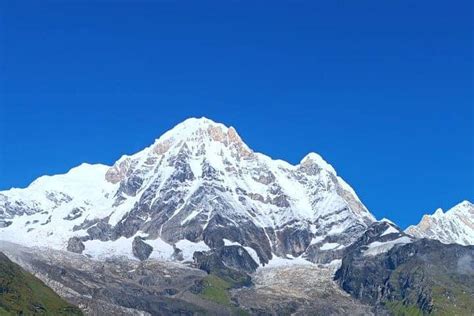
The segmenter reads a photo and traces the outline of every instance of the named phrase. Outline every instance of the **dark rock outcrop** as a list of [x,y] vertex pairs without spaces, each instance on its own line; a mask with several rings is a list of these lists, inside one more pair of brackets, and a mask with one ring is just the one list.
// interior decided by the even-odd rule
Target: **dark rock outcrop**
[[133,241],[132,246],[133,255],[137,258],[142,261],[148,259],[148,258],[153,250],[153,247],[144,242],[142,238],[137,236],[138,237],[135,237]]
[[373,255],[366,254],[369,244],[391,237],[382,233],[386,230],[386,223],[378,223],[371,226],[367,232],[353,245],[346,252],[343,258],[341,268],[336,272],[335,279],[345,291],[365,303],[382,306],[394,312],[398,311],[415,310],[421,313],[444,313],[465,315],[474,313],[474,246],[448,245],[433,240],[423,239],[403,244],[396,244],[388,251]]
[[85,209],[81,208],[75,207],[77,208],[73,208],[69,214],[65,217],[62,219],[71,221],[76,219],[82,216],[82,214],[84,210]]
[[87,228],[87,232],[91,238],[92,239],[97,239],[103,241],[107,241],[111,239],[116,239],[114,235],[114,232],[111,225],[106,222],[107,219],[105,219],[100,221],[96,224],[88,229]]
[[225,246],[215,251],[215,253],[220,260],[228,267],[232,268],[249,273],[255,272],[258,266],[258,265],[249,254],[245,248],[235,245],[230,246]]
[[68,240],[67,251],[68,249],[68,251],[81,254],[84,251],[85,247],[83,243],[80,238],[76,237],[73,237]]
[[0,228],[2,228],[10,226],[12,223],[12,221],[8,221],[6,220],[0,219]]
[[[249,271],[255,271],[256,267],[255,263],[242,247],[234,246],[229,247],[223,247],[216,253],[215,251],[203,252],[194,252],[194,259],[196,266],[200,269],[205,271],[210,274],[216,275],[223,279],[232,280],[232,283],[238,286],[249,286],[251,283],[251,278],[244,270],[245,265]],[[225,262],[233,264],[233,267],[228,266]],[[241,264],[240,268],[238,268],[237,264]]]

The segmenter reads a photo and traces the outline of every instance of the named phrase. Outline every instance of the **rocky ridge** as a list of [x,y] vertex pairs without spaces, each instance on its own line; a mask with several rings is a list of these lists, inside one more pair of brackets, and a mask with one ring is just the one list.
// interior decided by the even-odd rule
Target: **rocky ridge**
[[474,245],[474,205],[468,201],[463,201],[444,213],[442,209],[438,209],[431,215],[424,215],[421,221],[416,225],[409,226],[405,231],[406,233],[419,238],[426,238],[435,239],[447,244],[454,243],[465,245]]

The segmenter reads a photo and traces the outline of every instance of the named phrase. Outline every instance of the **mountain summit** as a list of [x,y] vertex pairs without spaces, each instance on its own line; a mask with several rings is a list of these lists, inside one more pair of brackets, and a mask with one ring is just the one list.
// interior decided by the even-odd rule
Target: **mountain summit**
[[474,245],[474,205],[468,201],[463,201],[444,213],[442,209],[437,209],[433,215],[424,215],[421,221],[416,225],[409,226],[406,230],[406,233],[419,238],[426,238],[435,239],[447,244],[456,243],[463,245]]
[[165,133],[150,146],[135,154],[121,157],[113,166],[83,164],[62,175],[40,177],[26,188],[0,191],[0,238],[23,244],[65,249],[97,258],[123,255],[140,259],[153,258],[191,262],[196,251],[236,253],[252,268],[279,259],[289,260],[300,257],[313,262],[327,262],[340,257],[344,248],[358,238],[375,219],[362,203],[352,189],[322,157],[311,152],[296,166],[255,152],[244,143],[235,129],[205,118],[190,118]]

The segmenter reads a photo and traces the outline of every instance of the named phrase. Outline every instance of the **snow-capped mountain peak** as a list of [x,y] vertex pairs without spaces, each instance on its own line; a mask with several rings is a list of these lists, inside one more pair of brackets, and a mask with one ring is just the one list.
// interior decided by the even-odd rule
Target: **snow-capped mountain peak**
[[158,139],[157,139],[152,147],[155,153],[163,153],[170,144],[176,144],[194,142],[198,142],[201,144],[211,144],[217,142],[222,144],[227,147],[235,147],[244,149],[250,152],[251,151],[242,140],[233,127],[228,127],[223,124],[215,122],[209,119],[204,117],[200,118],[190,118],[184,121],[165,133]]
[[152,145],[133,155],[122,156],[113,166],[95,165],[82,165],[63,175],[39,178],[27,188],[0,192],[0,238],[17,242],[70,250],[97,257],[121,254],[141,258],[156,257],[169,260],[192,260],[194,251],[239,246],[260,264],[264,264],[274,257],[303,256],[313,261],[322,262],[335,258],[375,220],[351,188],[322,157],[315,153],[309,153],[297,166],[255,152],[244,143],[235,129],[205,118],[191,118],[179,124],[158,138]]
[[471,215],[471,217],[474,213],[474,204],[469,201],[465,200],[464,200],[448,211],[451,212],[460,214]]
[[253,152],[248,147],[242,140],[233,127],[228,127],[222,124],[203,117],[204,118],[190,118],[179,124],[159,137],[152,145],[141,151],[131,156],[124,156],[116,162],[112,168],[107,173],[106,179],[113,183],[123,180],[127,173],[130,173],[132,169],[143,168],[148,169],[162,157],[176,155],[186,155],[196,157],[204,157],[215,162],[225,155],[227,157],[231,156],[235,159],[251,156]]
[[308,154],[301,160],[300,165],[311,165],[315,164],[321,168],[335,175],[338,175],[333,167],[333,166],[326,162],[319,154],[312,152]]
[[436,218],[440,218],[444,215],[444,211],[440,208],[438,208],[433,214],[432,216]]
[[439,208],[435,211],[433,215],[424,215],[419,223],[411,226],[406,229],[406,233],[421,238],[425,238],[436,239],[444,243],[456,243],[464,245],[474,245],[474,205],[468,201],[464,201],[445,212]]

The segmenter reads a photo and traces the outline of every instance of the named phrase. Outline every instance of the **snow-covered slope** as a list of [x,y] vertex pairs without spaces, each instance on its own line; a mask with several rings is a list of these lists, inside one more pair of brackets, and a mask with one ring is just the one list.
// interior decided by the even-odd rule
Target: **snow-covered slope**
[[13,189],[0,192],[0,239],[18,243],[64,249],[100,258],[115,255],[146,257],[185,261],[192,260],[193,252],[238,245],[253,258],[258,257],[258,264],[265,264],[273,257],[293,258],[300,256],[316,262],[326,262],[338,257],[341,250],[358,238],[375,219],[368,211],[348,184],[336,174],[335,169],[315,153],[310,153],[296,166],[252,151],[241,139],[235,130],[205,118],[190,118],[164,134],[149,147],[131,156],[123,156],[112,166],[82,164],[63,175],[41,177],[24,189]]
[[465,245],[474,245],[474,205],[468,201],[463,201],[444,213],[442,209],[437,209],[433,215],[424,215],[421,221],[416,225],[408,227],[405,232],[415,237],[435,239],[447,244],[454,243]]

